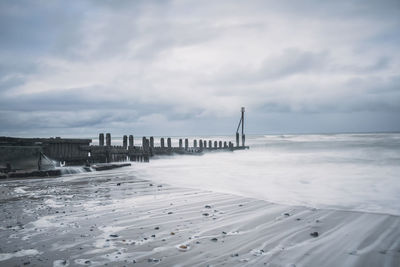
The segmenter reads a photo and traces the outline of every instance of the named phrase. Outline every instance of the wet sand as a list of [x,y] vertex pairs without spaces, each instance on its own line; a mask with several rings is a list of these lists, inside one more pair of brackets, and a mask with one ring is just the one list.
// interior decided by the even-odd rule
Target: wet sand
[[100,173],[89,173],[45,179],[6,180],[1,182],[0,191],[1,214],[0,223],[0,266],[154,266],[356,266],[400,266],[400,217],[391,215],[316,209],[274,204],[259,200],[214,192],[180,188],[139,179],[125,171],[113,170]]

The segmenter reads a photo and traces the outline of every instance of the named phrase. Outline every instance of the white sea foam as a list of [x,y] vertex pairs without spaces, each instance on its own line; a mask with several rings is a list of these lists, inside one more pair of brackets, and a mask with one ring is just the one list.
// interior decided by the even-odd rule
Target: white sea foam
[[[231,193],[284,204],[373,212],[395,214],[400,215],[400,163],[400,134],[339,134],[337,135],[313,135],[251,136],[247,138],[247,143],[251,146],[250,150],[227,153],[210,153],[200,157],[192,156],[184,156],[166,157],[161,160],[153,160],[148,164],[135,164],[132,168],[138,177],[145,178],[155,181],[179,186]],[[214,140],[226,139],[226,137],[213,137]]]

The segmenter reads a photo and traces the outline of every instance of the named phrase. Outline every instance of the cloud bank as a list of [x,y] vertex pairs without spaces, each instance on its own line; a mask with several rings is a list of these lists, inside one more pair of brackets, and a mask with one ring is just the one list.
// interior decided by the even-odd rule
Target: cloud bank
[[200,134],[229,134],[235,131],[241,106],[247,106],[247,133],[382,131],[400,131],[400,2],[393,1],[173,1],[0,1],[0,135],[39,136],[92,136],[103,130],[117,134],[160,135]]

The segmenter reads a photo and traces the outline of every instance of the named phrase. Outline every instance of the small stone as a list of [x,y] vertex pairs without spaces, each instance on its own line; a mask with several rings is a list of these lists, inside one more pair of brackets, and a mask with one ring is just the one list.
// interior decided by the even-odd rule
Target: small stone
[[212,238],[211,241],[216,242],[219,240],[216,238]]
[[205,208],[210,209],[211,209],[211,206],[209,205],[205,205]]
[[231,257],[238,257],[240,255],[237,253],[233,253],[235,254],[231,254]]
[[111,237],[115,238],[119,236],[116,234],[111,234],[110,237]]
[[309,234],[313,237],[318,237],[319,235],[319,233],[317,232],[313,232]]
[[290,214],[288,213],[284,213],[285,216],[290,216]]
[[222,231],[222,234],[226,235],[227,233],[228,232]]
[[155,227],[154,230],[159,230],[159,227]]
[[172,235],[175,235],[175,233],[173,232],[169,233]]
[[209,214],[208,213],[204,213],[201,215],[205,216],[209,216]]
[[152,235],[150,236],[154,238],[157,236],[154,234]]
[[302,219],[300,218],[296,218],[297,221],[300,221]]
[[83,263],[88,264],[92,263],[91,262],[90,260],[87,260]]
[[117,183],[117,186],[120,186],[121,184],[122,183]]
[[153,186],[154,185],[150,183],[149,186]]
[[173,212],[168,212],[168,214],[173,214]]

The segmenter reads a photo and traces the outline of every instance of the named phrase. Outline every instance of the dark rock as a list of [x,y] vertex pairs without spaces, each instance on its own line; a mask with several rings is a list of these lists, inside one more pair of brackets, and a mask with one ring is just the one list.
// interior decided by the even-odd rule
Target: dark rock
[[211,241],[216,242],[219,240],[216,238],[212,238]]
[[309,234],[313,237],[318,237],[319,235],[319,233],[317,232],[313,232]]
[[168,212],[168,214],[173,214],[173,212]]
[[211,206],[209,205],[205,205],[205,208],[211,209]]
[[111,234],[110,237],[114,237],[115,238],[119,236],[116,234]]
[[83,263],[88,264],[92,263],[91,262],[90,260],[87,260]]
[[290,214],[288,213],[284,213],[285,216],[290,216]]
[[154,238],[157,236],[154,234],[152,235],[150,236]]
[[122,183],[117,183],[117,186],[120,186],[121,184]]
[[155,227],[154,230],[159,230],[159,227]]
[[204,213],[201,215],[205,216],[209,216],[209,214],[208,213]]

